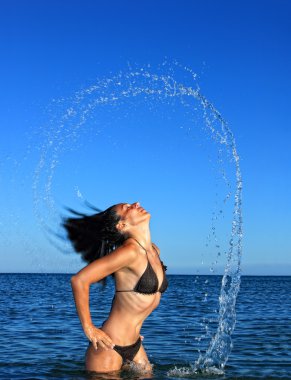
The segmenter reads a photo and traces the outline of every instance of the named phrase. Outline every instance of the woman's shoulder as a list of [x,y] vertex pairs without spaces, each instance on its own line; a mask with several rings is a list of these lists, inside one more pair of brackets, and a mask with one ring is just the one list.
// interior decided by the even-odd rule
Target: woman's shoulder
[[135,252],[136,256],[140,251],[140,247],[137,244],[135,240],[136,239],[130,238],[129,238],[125,240],[123,244],[123,247],[128,249],[129,250],[133,252]]
[[[123,244],[124,247],[129,247],[127,248],[137,251],[135,252],[139,252],[140,248],[136,242],[136,240],[132,238],[127,238]],[[156,244],[152,242],[152,245],[156,252],[160,255],[160,251],[159,247]]]
[[125,247],[133,249],[135,249],[137,246],[134,239],[132,238],[128,238],[123,242],[122,246]]
[[157,252],[160,256],[160,250],[158,246],[154,243],[152,241],[152,244],[154,248]]

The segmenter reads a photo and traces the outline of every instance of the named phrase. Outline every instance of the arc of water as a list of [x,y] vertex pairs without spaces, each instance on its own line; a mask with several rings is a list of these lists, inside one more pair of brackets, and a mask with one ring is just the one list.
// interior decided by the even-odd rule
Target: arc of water
[[[179,96],[183,103],[183,97],[193,96],[200,103],[204,111],[204,118],[205,124],[213,139],[223,145],[230,151],[235,164],[236,188],[234,198],[233,220],[225,270],[223,277],[219,301],[219,318],[217,330],[205,354],[200,356],[193,368],[206,368],[213,366],[224,367],[232,347],[231,335],[235,326],[235,305],[240,283],[240,266],[242,250],[242,179],[235,139],[231,130],[226,122],[212,104],[202,95],[199,86],[195,89],[177,82],[172,75],[159,75],[151,73],[147,70],[141,68],[140,71],[124,73],[120,73],[114,77],[100,80],[96,85],[78,92],[72,101],[73,106],[68,108],[61,120],[52,139],[52,131],[48,131],[48,142],[42,153],[35,175],[34,185],[35,211],[39,206],[39,196],[40,176],[44,168],[49,152],[53,152],[51,162],[48,172],[48,178],[45,185],[46,201],[48,208],[53,206],[53,198],[51,194],[53,175],[58,163],[59,154],[63,146],[63,141],[58,140],[58,136],[65,128],[65,123],[76,115],[74,108],[81,104],[84,98],[98,93],[99,96],[87,103],[87,107],[80,107],[80,120],[75,124],[73,138],[77,138],[78,131],[85,122],[89,114],[98,106],[113,103],[122,98],[127,98],[140,95],[162,95],[162,91],[157,85],[160,81],[163,85],[165,97]],[[220,125],[221,129],[217,130],[209,117],[208,112]],[[135,82],[136,78],[148,81],[145,86],[141,87]],[[41,224],[45,225],[45,219],[41,217],[40,212],[36,212]],[[109,85],[114,85],[114,90],[109,94],[105,91]],[[192,75],[194,81],[197,75],[190,69],[183,68]],[[67,131],[67,135],[71,138],[71,131]],[[122,89],[124,82],[127,88]],[[177,62],[173,63],[178,66]]]

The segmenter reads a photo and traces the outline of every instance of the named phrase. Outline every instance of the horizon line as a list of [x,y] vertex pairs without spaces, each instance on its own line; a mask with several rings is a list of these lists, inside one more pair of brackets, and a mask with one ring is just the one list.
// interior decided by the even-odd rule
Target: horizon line
[[[0,272],[0,275],[11,274],[41,274],[45,275],[49,274],[68,275],[75,275],[75,273],[57,272]],[[291,277],[291,274],[241,274],[240,277]],[[193,276],[221,276],[221,277],[225,274],[203,274],[197,273],[199,274],[181,273],[168,273],[167,275]]]

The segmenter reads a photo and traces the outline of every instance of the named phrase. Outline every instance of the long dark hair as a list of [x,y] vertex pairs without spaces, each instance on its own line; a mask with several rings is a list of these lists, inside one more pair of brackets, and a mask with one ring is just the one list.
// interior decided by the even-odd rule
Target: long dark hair
[[[83,261],[90,263],[108,254],[123,244],[128,237],[127,235],[122,233],[116,228],[116,224],[121,220],[121,216],[116,213],[115,208],[116,204],[94,215],[88,215],[69,209],[69,211],[78,217],[63,218],[62,226],[64,227],[67,232],[68,237],[72,244],[76,252],[80,254]],[[106,278],[100,280],[104,286],[106,283]],[[96,210],[100,210],[93,207]]]

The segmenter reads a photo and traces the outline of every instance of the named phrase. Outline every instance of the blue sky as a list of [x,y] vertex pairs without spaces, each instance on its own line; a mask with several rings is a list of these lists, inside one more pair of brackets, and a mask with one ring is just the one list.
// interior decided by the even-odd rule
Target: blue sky
[[[198,82],[203,93],[215,106],[229,123],[234,134],[240,156],[244,187],[243,200],[244,236],[242,267],[244,274],[291,274],[290,193],[291,178],[290,171],[290,75],[291,5],[289,1],[188,1],[2,1],[0,20],[2,60],[1,65],[2,110],[0,117],[2,135],[0,144],[1,154],[0,172],[2,221],[1,244],[1,272],[74,272],[82,266],[77,257],[59,252],[47,240],[36,219],[32,193],[33,175],[45,142],[44,129],[51,115],[47,110],[52,100],[71,96],[80,89],[88,87],[101,77],[109,77],[131,65],[160,64],[166,57],[177,60],[198,74]],[[137,125],[134,136],[137,140],[154,140],[156,144],[143,150],[143,155],[152,154],[153,160],[135,166],[129,156],[122,152],[122,136],[117,132],[118,121],[103,132],[103,143],[109,150],[114,140],[118,147],[103,164],[104,192],[93,190],[99,175],[91,175],[98,171],[92,160],[86,160],[86,150],[83,140],[78,156],[62,155],[54,180],[54,196],[56,203],[77,207],[76,185],[88,200],[105,208],[116,201],[133,202],[140,199],[152,213],[153,240],[162,248],[163,260],[168,263],[170,273],[209,273],[210,260],[204,243],[211,220],[211,209],[214,203],[213,180],[208,181],[208,175],[211,171],[208,160],[191,162],[200,180],[200,193],[189,193],[197,184],[197,175],[188,177],[181,171],[182,161],[191,151],[185,140],[180,152],[185,151],[185,157],[174,151],[175,161],[168,147],[175,148],[175,138],[171,133],[167,138],[168,145],[159,145],[157,124],[145,112],[138,121],[138,114],[127,120],[129,126]],[[114,168],[115,162],[122,162],[122,167],[128,169],[119,175],[120,190],[116,196],[116,183],[110,174],[106,178],[106,167]],[[93,158],[96,147],[100,148],[89,131],[82,137],[91,141],[88,150]],[[154,146],[159,150],[160,163],[156,172]],[[195,213],[190,215],[187,205],[192,196]],[[169,184],[171,171],[182,176]],[[227,227],[223,225],[218,231],[222,241]],[[210,206],[200,207],[202,193]],[[223,269],[222,257],[217,267],[217,274]],[[181,214],[184,222],[190,220],[190,225],[181,227]],[[179,198],[181,204],[171,205],[171,200]],[[204,153],[196,145],[197,155]],[[142,176],[133,175],[141,171]]]

